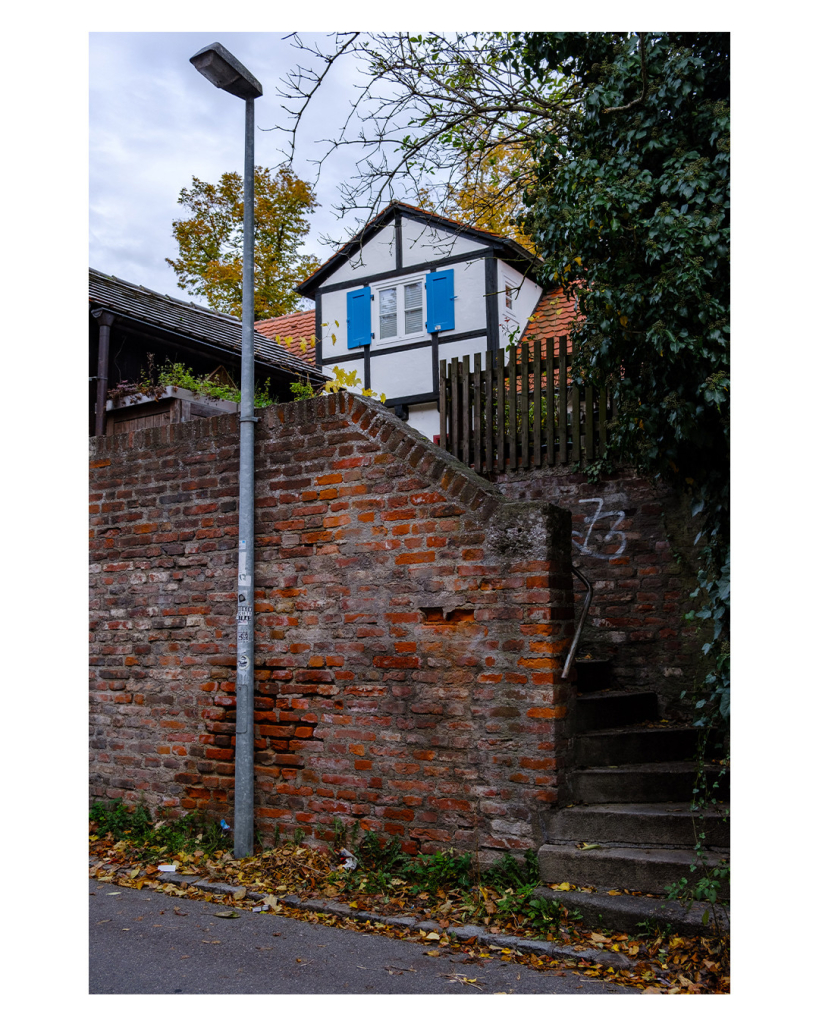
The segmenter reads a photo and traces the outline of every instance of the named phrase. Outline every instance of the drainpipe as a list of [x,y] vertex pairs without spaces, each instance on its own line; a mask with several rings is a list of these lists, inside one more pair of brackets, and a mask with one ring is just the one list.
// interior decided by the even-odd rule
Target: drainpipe
[[97,309],[91,312],[99,325],[97,387],[95,413],[95,436],[101,436],[105,434],[105,428],[110,342],[110,329],[116,319],[113,313],[103,309]]

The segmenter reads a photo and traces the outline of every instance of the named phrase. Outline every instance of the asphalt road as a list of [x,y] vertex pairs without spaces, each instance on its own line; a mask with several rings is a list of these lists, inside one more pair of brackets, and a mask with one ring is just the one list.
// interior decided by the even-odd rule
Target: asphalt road
[[419,943],[304,922],[297,919],[238,910],[239,918],[217,918],[215,913],[226,908],[199,900],[177,898],[153,891],[126,889],[90,880],[90,994],[635,994],[634,990],[566,972],[536,971],[494,959],[469,963],[464,953],[426,956],[427,948]]

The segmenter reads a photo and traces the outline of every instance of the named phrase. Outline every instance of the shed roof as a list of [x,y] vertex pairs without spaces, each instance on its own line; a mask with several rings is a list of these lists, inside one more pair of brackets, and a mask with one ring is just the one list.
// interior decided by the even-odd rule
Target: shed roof
[[[103,308],[154,328],[203,342],[210,346],[235,354],[241,354],[241,319],[230,315],[216,312],[190,302],[185,302],[89,268],[89,295],[91,308]],[[307,373],[309,377],[322,381],[327,378],[313,366],[255,329],[254,334],[254,351],[256,361],[287,376],[302,377]]]

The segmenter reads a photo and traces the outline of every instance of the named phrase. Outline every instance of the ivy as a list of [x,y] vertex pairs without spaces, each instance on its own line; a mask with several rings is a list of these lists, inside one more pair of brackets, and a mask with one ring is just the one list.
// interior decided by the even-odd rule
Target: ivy
[[727,35],[718,33],[521,33],[521,59],[534,76],[571,75],[583,90],[560,147],[547,142],[532,148],[538,182],[527,189],[521,225],[544,257],[543,284],[559,285],[577,297],[579,314],[572,331],[576,368],[592,385],[613,387],[619,415],[611,430],[608,457],[623,461],[687,494],[692,518],[698,527],[696,609],[691,619],[708,629],[703,648],[704,667],[698,690],[700,719],[726,729],[730,705],[727,647],[730,613],[729,493],[729,63]]

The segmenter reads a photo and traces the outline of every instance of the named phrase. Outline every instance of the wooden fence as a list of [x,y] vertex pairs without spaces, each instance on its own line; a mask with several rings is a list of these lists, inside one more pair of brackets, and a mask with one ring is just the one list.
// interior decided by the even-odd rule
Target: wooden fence
[[546,465],[585,464],[605,455],[607,427],[614,417],[613,397],[608,389],[581,387],[571,381],[571,358],[567,351],[567,336],[535,341],[531,347],[526,343],[508,351],[503,349],[475,355],[473,367],[469,358],[440,361],[439,395],[440,399],[440,445],[480,473],[502,472]]

